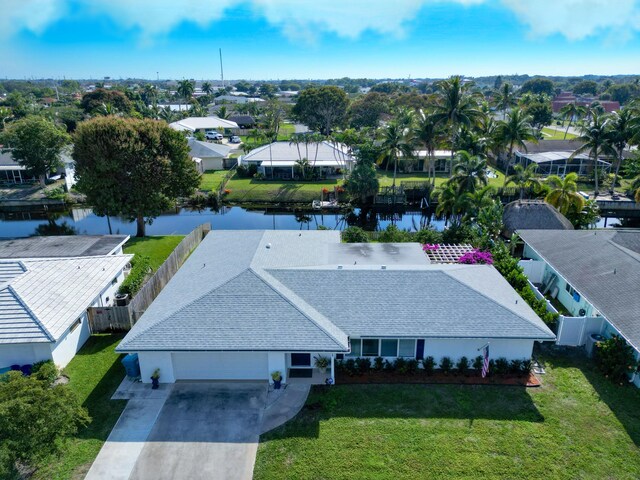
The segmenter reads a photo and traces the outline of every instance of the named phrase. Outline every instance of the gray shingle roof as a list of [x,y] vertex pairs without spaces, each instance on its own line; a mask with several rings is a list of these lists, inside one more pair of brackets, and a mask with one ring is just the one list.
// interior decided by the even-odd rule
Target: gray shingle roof
[[542,200],[520,200],[509,203],[505,206],[503,215],[504,233],[508,237],[518,230],[529,229],[546,229],[573,230],[574,228],[570,221],[553,206]]
[[5,239],[0,240],[0,258],[9,259],[70,257],[93,256],[109,255],[119,246],[123,244],[128,240],[129,236],[125,235],[71,235],[69,236],[36,236],[27,238]]
[[537,252],[616,328],[635,348],[640,349],[640,319],[637,315],[640,311],[640,231],[630,230],[606,229],[608,230],[578,230],[572,231],[550,230],[523,230],[519,232],[522,239]]
[[[366,249],[361,245],[340,244],[339,231],[280,231],[215,231],[210,233],[163,290],[118,347],[117,351],[158,350],[236,350],[345,351],[348,347],[348,335],[408,336],[554,339],[552,333],[492,266],[430,265],[419,244],[381,245]],[[376,261],[389,265],[384,271]]]
[[192,157],[203,158],[226,158],[231,150],[231,147],[226,145],[207,142],[196,140],[195,138],[191,138],[187,141],[190,148],[190,154]]

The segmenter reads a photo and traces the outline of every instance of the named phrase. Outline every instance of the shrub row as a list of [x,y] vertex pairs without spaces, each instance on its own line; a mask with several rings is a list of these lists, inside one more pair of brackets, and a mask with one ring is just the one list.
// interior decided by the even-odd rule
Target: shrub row
[[[480,374],[483,366],[483,356],[478,356],[471,360],[466,357],[462,357],[456,361],[446,356],[441,358],[438,364],[431,355],[422,360],[399,358],[391,361],[378,357],[373,359],[360,357],[341,360],[336,363],[337,370],[350,376],[361,375],[371,372],[386,372],[407,375],[421,374],[432,375],[437,370],[445,374],[452,373],[466,375],[473,373]],[[516,359],[510,361],[502,357],[495,360],[491,359],[489,363],[489,375],[505,375],[510,374],[523,376],[528,374],[532,367],[532,361],[528,359]]]
[[147,256],[136,254],[131,261],[132,268],[127,276],[120,286],[118,292],[122,294],[128,294],[131,298],[138,292],[145,282],[147,275],[151,272],[150,260]]

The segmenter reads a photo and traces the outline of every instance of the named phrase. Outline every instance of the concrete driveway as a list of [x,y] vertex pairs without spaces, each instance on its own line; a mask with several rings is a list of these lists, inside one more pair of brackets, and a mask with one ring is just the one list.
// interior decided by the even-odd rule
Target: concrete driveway
[[134,480],[189,479],[251,479],[257,449],[262,418],[267,396],[267,384],[181,383],[174,386],[161,411],[138,457],[130,477]]

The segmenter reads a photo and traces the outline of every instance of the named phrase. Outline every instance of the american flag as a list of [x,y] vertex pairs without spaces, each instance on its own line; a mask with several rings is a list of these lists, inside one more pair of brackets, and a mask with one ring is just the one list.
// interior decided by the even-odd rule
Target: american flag
[[486,377],[489,371],[489,345],[487,344],[483,349],[483,365],[481,374],[482,378]]

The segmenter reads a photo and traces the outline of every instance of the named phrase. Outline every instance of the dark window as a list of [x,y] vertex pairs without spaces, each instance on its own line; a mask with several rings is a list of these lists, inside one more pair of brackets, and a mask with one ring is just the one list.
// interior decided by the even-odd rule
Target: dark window
[[398,357],[398,341],[395,339],[390,340],[388,339],[382,339],[381,342],[381,357]]
[[379,355],[379,339],[362,339],[362,356],[374,356],[374,357]]
[[291,366],[300,366],[309,367],[311,364],[311,353],[291,353]]

